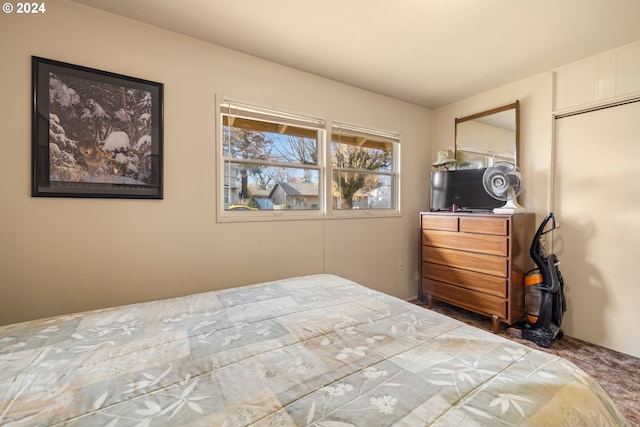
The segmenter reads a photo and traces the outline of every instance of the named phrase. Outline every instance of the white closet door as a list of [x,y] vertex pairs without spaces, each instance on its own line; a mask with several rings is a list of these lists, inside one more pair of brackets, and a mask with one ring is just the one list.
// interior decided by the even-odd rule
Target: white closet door
[[561,226],[554,234],[553,248],[561,263],[560,268],[565,280],[565,291],[568,307],[563,324],[565,334],[640,357],[640,226],[640,101],[627,104],[556,119],[555,128],[554,195],[554,213]]

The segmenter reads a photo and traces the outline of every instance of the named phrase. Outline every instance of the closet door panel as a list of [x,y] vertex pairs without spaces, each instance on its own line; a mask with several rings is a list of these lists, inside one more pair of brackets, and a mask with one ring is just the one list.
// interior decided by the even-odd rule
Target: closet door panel
[[627,104],[556,119],[555,129],[554,192],[554,212],[561,227],[553,233],[553,251],[559,258],[564,279],[568,308],[562,327],[568,335],[640,357],[640,334],[628,334],[628,326],[640,324],[640,311],[637,307],[640,300],[640,181],[640,101]]

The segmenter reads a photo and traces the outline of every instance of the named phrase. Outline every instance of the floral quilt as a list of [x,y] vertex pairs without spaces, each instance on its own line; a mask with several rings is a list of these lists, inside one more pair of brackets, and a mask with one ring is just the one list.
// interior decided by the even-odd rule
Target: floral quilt
[[376,426],[481,426],[494,425],[537,426],[583,425],[600,427],[629,425],[599,385],[572,362],[535,350],[333,275],[313,275],[170,299],[56,317],[0,327],[0,426],[315,426],[319,427]]

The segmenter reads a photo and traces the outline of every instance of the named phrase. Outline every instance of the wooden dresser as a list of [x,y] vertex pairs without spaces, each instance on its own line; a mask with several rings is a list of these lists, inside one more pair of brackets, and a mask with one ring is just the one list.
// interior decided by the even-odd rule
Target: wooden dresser
[[432,307],[434,298],[493,318],[493,332],[499,331],[501,321],[510,324],[520,321],[524,314],[524,298],[523,279],[525,274],[535,266],[529,254],[529,250],[535,231],[535,215],[531,213],[504,215],[489,213],[464,213],[426,212],[420,214],[421,234],[421,283],[419,294],[421,299],[427,298],[428,306]]

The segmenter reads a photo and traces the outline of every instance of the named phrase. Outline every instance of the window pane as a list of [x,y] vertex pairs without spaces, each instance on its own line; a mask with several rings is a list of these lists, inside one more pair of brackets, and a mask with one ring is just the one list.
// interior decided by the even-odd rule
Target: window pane
[[229,116],[223,116],[223,156],[239,159],[256,160],[281,163],[311,165],[317,165],[318,161],[317,142],[318,134],[317,130],[255,120],[232,118],[232,127],[227,126]]
[[394,208],[395,200],[393,190],[394,176],[384,175],[372,173],[364,173],[340,171],[335,171],[333,179],[333,186],[332,205],[333,209],[341,210],[358,209],[390,209]]
[[290,209],[315,210],[319,209],[320,194],[319,185],[319,171],[315,169],[309,169],[290,167],[276,167],[247,163],[225,162],[225,194],[229,194],[225,201],[225,210],[277,210]]
[[376,171],[392,171],[392,152],[390,142],[388,149],[359,146],[351,144],[340,143],[332,142],[332,164],[334,167],[341,168],[363,170],[361,169]]

